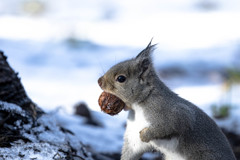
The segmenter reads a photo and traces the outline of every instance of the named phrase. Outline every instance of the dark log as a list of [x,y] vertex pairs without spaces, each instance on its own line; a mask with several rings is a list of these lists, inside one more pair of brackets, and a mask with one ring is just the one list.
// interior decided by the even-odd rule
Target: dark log
[[[19,143],[25,148],[30,152],[32,151],[40,153],[42,148],[41,143],[48,143],[51,149],[58,148],[56,154],[51,158],[56,159],[70,160],[81,159],[87,159],[92,160],[91,156],[82,144],[77,138],[70,130],[66,129],[58,124],[57,121],[52,121],[51,115],[43,112],[27,95],[22,84],[18,75],[10,66],[7,61],[7,57],[0,50],[0,159],[4,159],[12,155],[4,153],[4,148],[9,148],[15,146]],[[64,141],[57,141],[40,136],[38,136],[42,134],[46,136],[54,137],[61,136],[62,139],[67,139]],[[19,151],[15,151],[18,152],[17,158],[24,159],[25,155]],[[17,157],[13,155],[12,159],[15,159]],[[44,150],[43,152],[45,155],[46,153]],[[31,147],[28,147],[29,143]],[[65,157],[61,157],[62,154]]]
[[[17,129],[12,129],[8,127],[6,126],[10,125],[14,126],[14,124],[17,120],[21,120],[24,123],[33,123],[38,116],[37,114],[41,115],[43,112],[40,108],[36,106],[36,105],[27,95],[22,84],[18,75],[10,66],[7,61],[7,58],[1,50],[0,53],[0,101],[1,99],[0,108],[0,147],[3,147],[10,146],[11,142],[15,141],[16,140],[21,139],[28,142],[27,138],[23,137]],[[17,106],[21,107],[24,112],[24,114],[19,113],[15,110],[7,109],[3,106],[5,105],[2,102],[4,102],[12,103],[17,105]]]
[[13,103],[19,106],[35,119],[36,119],[37,115],[37,113],[43,113],[41,109],[36,106],[36,105],[27,95],[22,84],[21,83],[19,76],[18,78],[18,73],[15,72],[10,66],[7,61],[7,58],[1,50],[0,52],[0,100],[10,103]]

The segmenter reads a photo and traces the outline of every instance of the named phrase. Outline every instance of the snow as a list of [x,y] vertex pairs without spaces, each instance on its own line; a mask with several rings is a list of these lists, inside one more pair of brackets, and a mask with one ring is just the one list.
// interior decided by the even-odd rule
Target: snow
[[[86,125],[84,117],[68,115],[60,107],[59,109],[52,111],[47,114],[42,115],[35,123],[37,124],[32,128],[30,124],[23,125],[24,128],[20,127],[21,122],[16,120],[15,124],[15,128],[19,128],[19,129],[23,136],[31,140],[33,142],[28,142],[18,141],[14,142],[10,148],[0,148],[0,158],[7,159],[22,159],[18,157],[21,157],[25,159],[36,158],[39,160],[46,159],[53,159],[53,157],[57,156],[62,158],[66,158],[63,153],[69,151],[69,145],[78,151],[82,148],[82,143],[93,148],[91,149],[100,153],[119,153],[121,150],[123,136],[124,130],[124,121],[112,116],[107,116],[101,113],[97,112],[93,112],[93,117],[103,124],[103,127],[99,126],[97,127]],[[11,104],[4,102],[0,102],[9,108],[14,109]],[[65,129],[69,129],[68,133],[62,131],[61,127],[64,127]],[[9,154],[14,150],[15,150],[14,154]]]
[[[231,2],[227,3],[223,1],[205,1],[216,6],[205,10],[200,7],[199,3],[204,3],[204,0],[198,0],[192,1],[188,0],[160,1],[155,0],[147,1],[111,1],[107,0],[95,1],[93,0],[88,2],[72,0],[67,2],[54,0],[50,2],[44,1],[38,2],[46,7],[44,8],[41,15],[31,16],[24,8],[27,2],[21,2],[14,0],[10,1],[16,5],[12,5],[10,2],[1,4],[0,9],[3,15],[0,18],[1,27],[0,36],[5,39],[46,41],[51,40],[56,41],[60,41],[72,35],[84,39],[90,40],[96,43],[104,45],[111,45],[142,46],[146,44],[146,40],[150,40],[152,36],[162,47],[170,49],[193,48],[200,48],[221,45],[227,42],[238,41],[240,36],[239,28],[240,24],[238,21],[240,17],[239,2],[235,0],[231,0]],[[22,16],[16,16],[17,13]]]
[[58,150],[59,148],[49,144],[50,143],[25,143],[21,141],[16,141],[11,148],[6,148],[0,149],[0,158],[2,158],[5,160],[10,160],[15,159],[13,160],[32,159],[43,160],[50,159],[48,160],[56,158],[57,159],[65,158],[66,157],[62,154],[64,153],[58,152]]
[[[200,106],[209,106],[209,109],[211,104],[213,102],[214,102],[218,101],[221,96],[221,92],[220,91],[221,89],[219,85],[209,85],[211,86],[206,85],[205,86],[201,86],[185,87],[180,87],[175,90],[175,91],[179,96],[188,100],[191,100],[191,102]],[[207,110],[207,108],[204,108],[204,110]]]
[[[70,130],[86,145],[88,145],[94,147],[93,149],[101,153],[118,153],[121,151],[121,147],[123,142],[123,134],[125,129],[124,128],[125,121],[122,119],[117,118],[117,116],[113,117],[108,115],[106,115],[100,112],[92,112],[95,119],[102,124],[103,124],[103,127],[98,126],[100,127],[86,125],[82,125],[85,123],[82,123],[83,119],[82,118],[78,116],[66,115],[67,114],[63,112],[59,112],[61,113],[56,115],[58,120],[61,124],[64,127]],[[124,117],[123,112],[120,116]]]
[[7,103],[0,100],[1,111],[2,110],[9,112],[14,112],[21,115],[21,116],[26,117],[26,115],[25,111],[20,108],[20,107],[15,104],[11,103]]
[[[41,117],[34,122],[34,125],[29,123],[21,126],[21,120],[17,120],[14,126],[5,123],[9,128],[17,130],[21,133],[22,136],[30,140],[32,142],[24,142],[20,140],[13,142],[11,147],[0,147],[0,157],[7,160],[16,159],[36,159],[41,160],[58,158],[59,159],[67,159],[66,155],[72,148],[76,151],[76,155],[81,156],[82,154],[82,157],[91,160],[91,156],[88,152],[83,150],[83,145],[79,138],[69,131],[63,131],[61,123],[57,120],[56,116],[58,112],[54,110],[54,112],[47,114],[42,115]],[[20,107],[6,102],[1,102],[3,109],[6,108],[10,109],[9,111],[13,112],[16,108],[21,111]],[[86,158],[85,154],[89,157]]]

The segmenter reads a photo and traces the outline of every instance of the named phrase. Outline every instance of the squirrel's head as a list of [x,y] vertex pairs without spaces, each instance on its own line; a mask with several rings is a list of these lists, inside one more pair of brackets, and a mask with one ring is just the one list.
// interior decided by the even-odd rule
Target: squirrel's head
[[135,57],[135,58],[121,62],[115,65],[111,68],[101,77],[98,80],[99,85],[103,90],[116,96],[123,100],[126,104],[126,105],[130,106],[134,103],[143,101],[146,97],[148,95],[149,95],[152,89],[151,80],[154,75],[155,77],[155,72],[152,64],[152,60],[151,55],[154,49],[155,45],[151,45],[151,41],[148,46]]

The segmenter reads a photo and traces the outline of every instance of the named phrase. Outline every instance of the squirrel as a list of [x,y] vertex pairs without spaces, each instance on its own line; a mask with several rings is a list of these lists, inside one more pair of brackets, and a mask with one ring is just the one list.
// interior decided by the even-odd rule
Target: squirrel
[[229,143],[227,139],[215,122],[205,113],[199,108],[190,102],[182,98],[169,89],[159,78],[153,66],[152,55],[156,45],[152,45],[150,41],[147,47],[138,54],[135,58],[118,63],[108,70],[103,76],[99,78],[98,83],[103,90],[120,98],[128,107],[129,111],[126,130],[124,136],[124,143],[122,149],[121,160],[138,160],[146,152],[154,150],[161,152],[165,160],[236,160]]

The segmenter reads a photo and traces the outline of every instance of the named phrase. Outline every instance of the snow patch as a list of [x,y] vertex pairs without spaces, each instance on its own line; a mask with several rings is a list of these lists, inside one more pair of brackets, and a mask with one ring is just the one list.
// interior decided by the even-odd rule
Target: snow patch
[[20,140],[15,142],[14,142],[10,148],[0,148],[0,158],[4,159],[5,160],[13,160],[34,159],[40,160],[53,159],[64,159],[66,158],[63,152],[59,151],[59,147],[48,143],[43,142],[35,143],[24,143],[24,142]]
[[13,112],[19,114],[24,117],[26,117],[26,112],[25,111],[21,109],[22,108],[16,105],[16,104],[4,102],[2,101],[0,101],[1,110],[4,111],[2,110],[9,112]]

